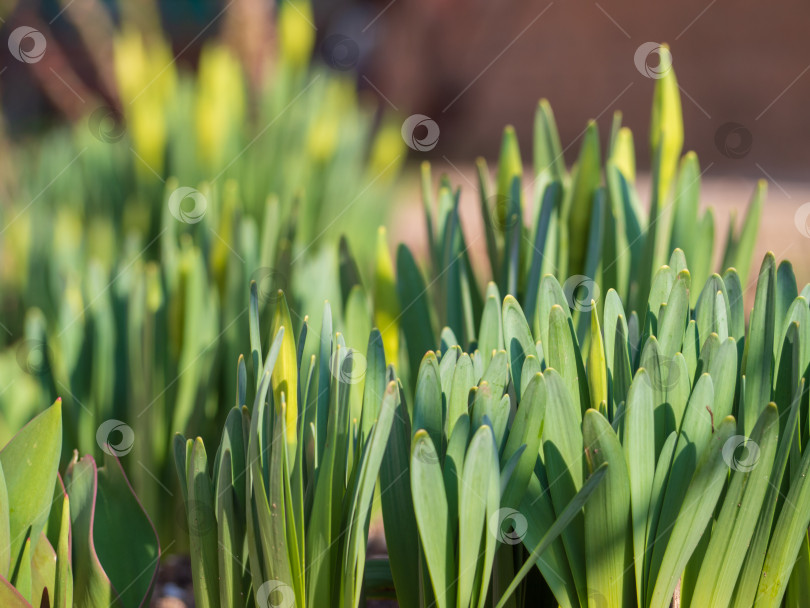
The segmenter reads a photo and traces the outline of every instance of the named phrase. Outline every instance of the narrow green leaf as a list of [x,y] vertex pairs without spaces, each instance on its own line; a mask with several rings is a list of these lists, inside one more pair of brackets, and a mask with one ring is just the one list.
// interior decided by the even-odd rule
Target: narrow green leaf
[[629,550],[631,538],[629,533],[631,512],[630,483],[624,454],[618,438],[605,417],[594,409],[588,409],[583,420],[583,433],[588,470],[597,470],[604,463],[610,464],[604,480],[594,492],[584,509],[587,588],[604,596],[609,606],[624,606],[629,601],[625,599],[625,593],[631,593],[631,573],[630,562],[632,554]]
[[663,549],[662,559],[659,568],[652,567],[649,585],[649,605],[659,607],[668,606],[680,576],[711,518],[727,477],[728,466],[724,460],[723,448],[736,429],[736,421],[730,416],[721,421],[711,438],[709,446],[703,453],[684,496],[678,516],[673,520],[670,534],[666,536],[657,535],[656,554]]
[[713,606],[729,606],[735,585],[768,488],[774,457],[776,452],[779,427],[777,408],[771,403],[763,412],[756,424],[750,438],[732,436],[723,448],[723,456],[732,468],[732,477],[700,567],[692,598],[694,605]]
[[[583,481],[583,438],[580,429],[579,406],[574,404],[563,380],[557,372],[549,368],[545,375],[548,398],[543,433],[543,454],[550,482],[551,497],[556,512],[560,513],[582,487]],[[579,598],[586,597],[584,524],[580,515],[561,533]]]
[[521,377],[524,361],[527,356],[533,356],[537,359],[537,353],[528,323],[518,302],[510,295],[506,295],[503,306],[503,334],[509,365],[509,369],[517,400],[521,398],[520,388],[522,384]]
[[743,434],[749,435],[759,415],[771,398],[775,312],[775,261],[772,252],[765,256],[759,275],[754,306],[750,316],[750,330],[745,342],[742,370],[746,379],[745,401],[741,413]]
[[439,457],[427,432],[419,429],[413,437],[410,473],[414,511],[425,559],[427,563],[438,608],[454,606],[456,597],[455,572],[455,559],[448,522],[448,509]]
[[764,563],[755,602],[757,606],[772,607],[779,606],[784,595],[793,565],[799,553],[802,541],[806,542],[806,531],[810,522],[810,485],[807,480],[810,472],[810,450],[805,450],[801,462],[801,466],[792,480],[780,514],[773,531]]
[[572,521],[580,516],[583,507],[602,480],[607,471],[607,465],[603,463],[588,479],[583,486],[561,512],[559,517],[547,531],[540,541],[535,547],[496,606],[496,608],[503,608],[507,600],[514,592],[519,584],[526,576],[534,565],[552,543],[566,528]]
[[646,527],[655,472],[655,455],[653,400],[653,395],[650,380],[645,369],[641,368],[637,372],[628,394],[624,418],[623,446],[628,477],[631,509],[632,534],[637,600],[639,606],[644,604],[645,593],[643,571],[646,549]]

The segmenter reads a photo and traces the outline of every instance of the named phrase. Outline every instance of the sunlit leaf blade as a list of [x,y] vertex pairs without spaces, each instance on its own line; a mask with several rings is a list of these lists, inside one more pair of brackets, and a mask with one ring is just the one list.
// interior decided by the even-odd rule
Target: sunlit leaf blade
[[17,563],[27,537],[38,539],[39,533],[45,529],[56,482],[62,443],[62,413],[61,400],[57,400],[53,405],[22,428],[0,452],[0,461],[5,479],[8,504],[8,536],[11,542],[7,549],[12,570]]
[[791,481],[790,489],[785,499],[781,512],[773,530],[766,557],[763,566],[756,597],[756,606],[774,607],[780,605],[794,563],[800,550],[801,544],[806,538],[805,531],[810,523],[810,484],[808,484],[808,473],[810,473],[810,450],[805,450],[801,462],[801,466]]
[[455,604],[456,591],[455,586],[455,559],[448,522],[448,509],[442,474],[437,453],[427,432],[419,429],[414,436],[410,462],[410,472],[414,511],[419,531],[419,536],[430,575],[438,607],[449,607]]
[[750,316],[750,333],[746,336],[742,370],[746,378],[746,387],[744,407],[741,412],[743,434],[749,435],[759,415],[771,398],[775,312],[775,261],[772,253],[768,253],[763,261],[757,285],[754,307]]
[[655,538],[657,543],[666,543],[660,566],[652,570],[648,590],[648,604],[653,607],[661,607],[668,606],[679,578],[691,555],[698,543],[714,510],[727,476],[728,466],[723,457],[723,447],[735,431],[736,423],[733,417],[726,417],[717,427],[706,450],[700,460],[684,496],[678,517],[674,521],[670,534],[666,538],[660,535]]
[[748,439],[735,435],[723,448],[724,457],[732,463],[732,478],[708,543],[702,562],[691,601],[697,605],[714,606],[728,606],[763,503],[763,499],[769,486],[773,461],[776,452],[779,426],[777,407],[770,403],[763,412]]
[[583,420],[583,434],[588,469],[595,471],[605,462],[609,465],[605,479],[594,492],[584,509],[587,588],[589,593],[598,592],[610,605],[621,606],[626,605],[625,593],[632,593],[632,584],[630,520],[631,512],[630,482],[624,453],[618,438],[605,417],[595,409],[588,409]]
[[655,454],[653,404],[652,388],[646,370],[642,369],[638,370],[630,389],[625,410],[624,421],[623,447],[626,460],[631,508],[631,522],[637,598],[639,605],[643,605],[645,595],[643,571],[646,549],[646,526],[655,471]]

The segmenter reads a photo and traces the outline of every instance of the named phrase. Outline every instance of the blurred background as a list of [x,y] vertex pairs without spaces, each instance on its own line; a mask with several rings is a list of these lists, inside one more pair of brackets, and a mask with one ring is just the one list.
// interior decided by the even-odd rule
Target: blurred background
[[[669,42],[682,91],[686,149],[696,150],[704,166],[712,163],[711,174],[790,180],[803,180],[810,155],[810,115],[805,111],[810,97],[810,43],[804,27],[810,10],[805,3],[787,0],[774,7],[749,0],[734,3],[697,0],[663,4],[552,1],[410,0],[314,1],[311,19],[316,31],[315,57],[337,70],[356,72],[357,86],[397,113],[430,115],[441,127],[441,141],[430,154],[464,160],[495,154],[503,124],[514,124],[528,153],[534,103],[546,96],[554,108],[563,145],[574,143],[589,118],[596,118],[605,131],[615,109],[624,111],[624,124],[643,134],[649,122],[651,84],[634,66],[634,52],[645,41]],[[0,5],[3,40],[19,25],[33,26],[46,36],[48,52],[37,63],[25,64],[4,52],[0,58],[2,101],[9,136],[20,138],[81,115],[92,102],[120,103],[114,86],[109,29],[121,21],[158,26],[169,40],[178,66],[194,67],[207,40],[224,37],[238,53],[255,86],[263,77],[274,35],[274,3],[258,0],[181,0],[109,2],[104,0],[4,0]],[[646,140],[638,138],[640,169],[647,161]],[[575,145],[566,150],[569,163],[575,158]]]
[[[796,207],[810,199],[806,170],[810,156],[810,115],[805,111],[810,97],[810,41],[804,32],[808,5],[792,0],[780,3],[778,10],[749,0],[735,3],[697,0],[666,4],[547,1],[369,0],[315,1],[310,10],[296,12],[315,33],[312,59],[351,79],[363,100],[377,110],[375,116],[424,114],[436,122],[441,133],[434,148],[409,157],[433,161],[436,175],[447,172],[456,184],[474,183],[472,163],[479,154],[491,159],[496,156],[503,125],[515,125],[525,158],[530,155],[533,110],[538,99],[547,97],[554,109],[567,162],[574,162],[587,120],[596,118],[605,141],[614,110],[623,111],[623,123],[635,132],[641,191],[650,156],[647,137],[653,81],[638,69],[635,53],[647,41],[669,42],[681,90],[685,129],[684,150],[696,150],[704,170],[704,203],[716,207],[719,232],[724,230],[730,211],[746,202],[755,180],[765,179],[772,183],[756,258],[767,250],[796,258],[809,244],[801,233],[779,229],[790,224]],[[259,0],[181,0],[110,2],[103,0],[4,0],[0,5],[4,38],[21,25],[37,28],[47,38],[47,52],[37,62],[23,63],[9,53],[0,53],[0,92],[7,138],[20,140],[82,117],[100,104],[121,115],[124,110],[114,76],[112,31],[126,22],[167,40],[177,69],[195,70],[208,40],[224,40],[237,55],[253,91],[259,90],[271,73],[277,34],[273,16],[281,4]],[[409,222],[419,209],[415,182],[399,197],[391,225],[400,227],[397,236],[415,247],[424,246],[423,235]]]

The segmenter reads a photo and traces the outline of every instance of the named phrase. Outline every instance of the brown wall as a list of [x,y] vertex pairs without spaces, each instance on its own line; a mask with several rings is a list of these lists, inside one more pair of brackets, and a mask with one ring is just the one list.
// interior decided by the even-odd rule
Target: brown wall
[[[647,128],[654,80],[645,78],[636,68],[632,57],[640,44],[650,41],[669,42],[683,95],[686,148],[697,150],[703,166],[713,163],[711,173],[804,179],[810,156],[810,66],[810,4],[794,0],[769,3],[746,0],[687,0],[679,2],[626,2],[553,0],[507,1],[478,0],[395,0],[373,26],[378,44],[367,78],[403,113],[424,113],[438,122],[442,135],[433,155],[494,157],[503,124],[514,123],[528,154],[534,105],[540,97],[548,97],[557,116],[563,147],[577,140],[587,120],[598,116],[604,140],[613,111],[620,108],[636,136],[640,167],[647,165]],[[716,130],[727,122],[738,123],[751,134],[751,149],[739,159],[724,157],[715,143]],[[577,152],[578,142],[565,154],[570,162]],[[732,137],[727,143],[733,148],[740,144]]]

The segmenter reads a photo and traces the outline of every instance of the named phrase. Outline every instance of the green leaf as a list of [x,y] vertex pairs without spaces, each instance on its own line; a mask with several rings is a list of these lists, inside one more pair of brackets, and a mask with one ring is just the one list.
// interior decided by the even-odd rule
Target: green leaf
[[659,341],[661,355],[666,359],[671,359],[676,353],[681,351],[684,332],[688,321],[689,307],[689,293],[690,277],[688,271],[682,271],[677,277],[670,291],[665,310],[662,306],[658,321],[658,331],[656,335]]
[[792,480],[779,517],[773,530],[766,557],[763,566],[756,597],[756,606],[772,607],[779,606],[787,585],[793,565],[799,553],[802,542],[806,542],[806,531],[810,522],[810,484],[808,484],[808,475],[810,471],[810,450],[805,450],[801,462],[801,466]]
[[214,491],[208,473],[207,455],[202,440],[198,438],[194,441],[188,467],[188,518],[190,554],[195,557],[192,560],[192,574],[194,583],[195,603],[202,607],[216,607],[219,603],[219,580],[217,528],[214,518]]
[[[707,407],[711,407],[714,401],[714,392],[712,380],[708,374],[703,374],[697,384],[689,400],[673,455],[671,468],[667,482],[665,496],[655,534],[655,544],[649,581],[653,583],[670,540],[674,525],[682,510],[688,486],[710,440],[718,435],[712,427],[712,417]],[[648,587],[648,599],[652,589]]]
[[[316,452],[318,459],[318,465],[322,461],[328,429],[330,392],[329,388],[332,377],[331,371],[333,352],[333,331],[331,307],[328,301],[324,303],[319,344],[318,363],[318,379],[316,423],[315,429],[316,439]],[[277,335],[277,339],[280,348],[281,341]]]
[[4,577],[0,576],[0,602],[9,608],[32,608],[32,606],[14,586]]
[[486,300],[480,326],[478,347],[484,359],[484,366],[488,365],[494,351],[502,350],[504,347],[503,329],[500,300],[497,294],[497,288],[494,283],[490,283],[487,291],[494,290],[496,295],[489,295]]
[[521,398],[520,387],[522,386],[521,377],[524,361],[527,356],[533,356],[537,359],[537,352],[528,323],[518,302],[510,295],[506,295],[503,306],[503,333],[511,377],[518,402]]
[[534,172],[537,177],[547,171],[554,180],[562,180],[567,174],[565,162],[554,116],[550,105],[547,99],[540,99],[535,114],[534,126],[533,149]]
[[443,473],[448,505],[448,525],[455,546],[458,534],[459,507],[460,493],[459,486],[462,479],[465,455],[470,437],[470,420],[468,415],[464,414],[459,418],[452,434],[449,438],[447,451],[443,466]]
[[71,526],[69,498],[60,480],[59,484],[62,497],[62,501],[59,525],[59,532],[57,546],[57,563],[54,588],[55,590],[53,604],[54,608],[73,608],[73,587],[74,583],[71,559],[70,526]]
[[565,381],[565,384],[577,410],[577,421],[581,423],[582,413],[589,403],[587,379],[570,317],[566,315],[561,307],[555,305],[551,310],[549,322],[549,341],[547,345],[547,365],[557,370]]
[[[504,130],[502,138],[498,166],[496,189],[496,193],[499,198],[504,200],[511,197],[513,179],[522,177],[523,169],[519,146],[514,127],[509,124]],[[508,225],[504,217],[500,217],[500,226]],[[497,210],[501,212],[506,212],[506,208]]]
[[483,575],[487,583],[491,569],[491,558],[494,554],[494,548],[489,547],[489,542],[482,548],[481,543],[493,535],[491,530],[482,536],[482,531],[489,522],[487,518],[491,509],[491,492],[495,491],[495,511],[498,507],[499,491],[498,476],[499,468],[491,429],[484,425],[477,429],[470,442],[464,461],[464,466],[459,489],[459,536],[457,589],[459,606],[468,606],[473,598],[478,595],[475,583],[477,570],[483,566]]
[[551,309],[556,305],[561,307],[566,314],[570,317],[569,305],[565,295],[557,279],[552,275],[546,275],[541,279],[538,302],[538,311],[537,315],[540,339],[546,354],[550,345],[549,338],[549,325]]
[[547,242],[549,238],[549,231],[553,212],[562,205],[563,191],[561,183],[556,181],[549,184],[543,193],[541,208],[538,217],[526,284],[525,311],[527,320],[534,322],[538,297],[538,292],[544,263],[549,254]]
[[61,400],[57,399],[53,405],[22,428],[0,452],[0,465],[4,474],[7,493],[9,550],[12,579],[27,538],[37,539],[47,523],[61,454],[62,434]]
[[[522,544],[528,549],[537,547],[548,529],[555,523],[556,515],[551,501],[548,481],[542,459],[538,459],[534,472],[531,476],[527,490],[518,510],[528,520]],[[565,608],[579,607],[579,601],[563,543],[558,536],[550,542],[535,563],[542,574],[559,605]]]
[[9,569],[11,562],[11,542],[9,520],[10,504],[2,464],[0,461],[0,576],[4,577],[9,575]]
[[690,395],[688,374],[685,370],[685,365],[681,363],[682,357],[678,354],[669,359],[662,356],[656,339],[652,336],[647,342],[639,365],[647,371],[646,377],[650,382],[653,389],[653,402],[655,425],[655,451],[659,453],[666,439],[671,432],[678,429],[686,404],[686,398]]
[[739,238],[733,248],[727,248],[726,257],[723,262],[725,267],[735,266],[741,281],[744,285],[748,278],[753,250],[756,243],[760,220],[764,204],[767,197],[767,180],[760,179],[751,198]]
[[399,332],[400,306],[397,294],[393,262],[390,254],[385,227],[379,227],[377,235],[376,260],[374,290],[374,323],[380,331],[384,348],[385,357],[388,361],[397,362],[399,354]]
[[284,328],[278,359],[272,369],[271,375],[274,401],[278,409],[282,401],[283,392],[287,406],[283,435],[286,445],[288,459],[294,459],[297,443],[297,424],[299,412],[298,405],[298,378],[297,355],[294,334],[288,306],[284,292],[279,292],[274,315],[271,336],[277,336],[280,329]]
[[715,274],[708,279],[700,293],[695,310],[695,316],[702,347],[702,344],[711,333],[716,333],[721,340],[725,340],[729,333],[729,325],[731,313],[725,284],[719,275]]
[[410,252],[406,246],[400,245],[397,251],[397,291],[402,309],[401,324],[405,338],[407,349],[410,373],[414,374],[419,368],[419,364],[424,354],[435,347],[435,341],[432,327],[427,294],[427,288],[420,272]]
[[[543,455],[549,478],[552,482],[550,486],[551,498],[556,512],[560,513],[582,487],[583,481],[583,438],[580,429],[579,407],[574,405],[563,380],[557,372],[549,368],[545,375],[548,398],[543,433]],[[574,519],[571,526],[561,533],[579,598],[586,597],[584,524],[581,516]]]
[[437,447],[439,454],[443,455],[444,448],[443,441],[444,417],[439,368],[438,362],[433,352],[428,352],[423,359],[419,371],[414,398],[413,423],[413,433],[423,430],[427,431],[431,437],[433,445]]
[[738,274],[733,268],[724,272],[723,279],[726,288],[730,313],[729,320],[729,331],[731,336],[734,337],[740,347],[742,347],[744,343],[743,339],[745,330],[745,317],[742,285]]
[[[127,479],[120,462],[116,456],[105,453],[104,466],[98,469],[98,482],[92,533],[96,552],[113,588],[118,591],[121,605],[125,607],[136,607],[144,605],[157,580],[160,552],[157,533]],[[127,547],[127,559],[121,559],[121,547]]]
[[[478,179],[479,201],[479,206],[484,228],[484,233],[490,269],[493,279],[497,280],[500,270],[501,255],[498,242],[495,235],[495,222],[491,219],[493,215],[493,208],[492,189],[490,183],[490,173],[485,159],[478,157],[476,161],[476,171]],[[496,207],[500,201],[496,196],[494,200]]]
[[20,558],[20,561],[13,578],[11,582],[27,601],[33,601],[32,577],[31,566],[32,559],[31,538],[26,538]]
[[645,598],[649,592],[648,584],[650,578],[649,574],[651,569],[654,550],[657,540],[655,536],[655,531],[658,525],[663,507],[666,488],[672,459],[678,438],[678,433],[673,431],[666,439],[657,461],[650,493],[650,501],[646,526],[646,532],[644,570],[644,578],[642,586],[645,591]]
[[775,312],[775,261],[772,252],[765,256],[759,275],[754,306],[750,316],[749,333],[745,341],[742,370],[746,379],[745,401],[742,410],[741,428],[744,435],[749,435],[756,420],[771,398]]
[[[79,460],[75,454],[74,459],[68,466],[65,483],[70,502],[72,558],[74,563],[73,576],[75,605],[96,607],[103,606],[120,606],[114,591],[96,553],[94,544],[93,523],[97,485],[97,470],[93,457],[87,456]],[[196,565],[192,564],[192,575]]]
[[684,138],[683,123],[679,88],[672,64],[672,56],[668,45],[660,45],[657,51],[661,59],[660,71],[656,78],[650,129],[650,147],[654,150],[661,148],[661,167],[658,185],[658,200],[663,202],[669,191],[681,153]]
[[462,416],[468,413],[468,402],[470,390],[476,383],[474,375],[472,360],[467,353],[463,353],[458,359],[453,375],[452,385],[450,393],[450,398],[447,407],[447,420],[446,425],[447,429],[446,433],[448,437],[452,436],[454,427],[458,419]]
[[678,581],[691,555],[698,543],[712,515],[723,488],[727,476],[728,466],[724,460],[723,447],[735,431],[736,423],[733,417],[729,416],[720,422],[711,438],[709,446],[703,453],[683,498],[678,515],[672,522],[671,532],[668,536],[657,535],[656,542],[656,555],[663,550],[660,567],[655,567],[655,559],[650,574],[648,603],[652,606],[668,606]]
[[773,529],[773,520],[776,512],[777,502],[781,496],[780,489],[796,432],[789,431],[795,429],[804,387],[804,378],[800,382],[790,408],[788,417],[784,425],[785,432],[778,446],[766,493],[753,535],[749,544],[737,585],[735,589],[732,604],[736,608],[753,605],[763,565]]
[[778,353],[783,341],[783,336],[782,329],[786,327],[785,323],[789,309],[794,301],[798,296],[798,292],[796,280],[792,265],[789,261],[785,260],[779,264],[776,273],[774,325],[775,330],[774,349],[774,360],[778,360]]
[[641,368],[637,372],[628,394],[624,418],[623,448],[626,460],[631,508],[632,534],[638,606],[644,604],[645,593],[643,571],[646,549],[646,527],[655,472],[655,442],[652,385],[645,369]]
[[366,522],[369,516],[374,489],[388,440],[395,413],[397,393],[396,383],[392,381],[388,385],[382,400],[377,421],[374,425],[361,461],[356,485],[351,500],[343,554],[343,575],[340,582],[344,587],[344,592],[341,596],[347,605],[357,606],[359,602],[365,563],[365,551],[367,540]]
[[618,438],[605,417],[594,409],[588,409],[583,420],[583,434],[588,470],[595,471],[604,463],[609,463],[608,472],[604,480],[594,492],[584,509],[586,565],[587,585],[589,592],[596,591],[605,598],[609,606],[622,606],[629,602],[625,597],[625,592],[631,593],[630,561],[632,553],[627,549],[631,538],[629,534],[631,509],[630,482],[624,454]]
[[381,500],[385,535],[392,577],[394,581],[398,601],[403,608],[419,607],[422,587],[419,544],[415,542],[418,532],[411,491],[410,458],[411,432],[407,408],[405,402],[399,401],[389,440],[380,470]]
[[571,187],[569,191],[569,196],[564,203],[564,217],[568,226],[569,241],[567,270],[569,275],[583,274],[585,267],[585,261],[587,246],[588,230],[593,204],[594,197],[600,181],[600,160],[598,128],[595,121],[590,121],[585,132],[578,160],[572,172]]
[[770,480],[770,475],[777,446],[779,424],[777,408],[771,403],[763,412],[753,430],[751,437],[733,436],[723,448],[723,454],[733,471],[730,485],[726,493],[717,521],[712,529],[708,547],[702,561],[692,599],[693,604],[705,606],[728,606],[756,524]]
[[410,472],[414,511],[424,554],[436,599],[437,608],[449,608],[455,604],[456,590],[455,558],[453,549],[451,532],[448,526],[448,509],[442,473],[439,463],[439,457],[427,432],[419,429],[413,437]]
[[366,353],[366,366],[364,378],[364,387],[362,419],[363,436],[368,436],[372,425],[378,417],[382,400],[386,393],[386,359],[384,341],[378,329],[373,329],[369,335]]
[[548,529],[540,541],[535,547],[497,604],[496,608],[503,608],[507,600],[514,592],[519,584],[526,576],[534,565],[556,539],[573,520],[581,516],[582,509],[592,494],[602,481],[607,471],[607,465],[603,464],[588,479],[583,486],[561,512],[559,517]]
[[673,219],[669,250],[681,249],[685,255],[687,259],[691,259],[694,249],[694,240],[696,236],[694,228],[698,221],[698,212],[701,174],[697,155],[690,151],[685,154],[681,160],[675,187],[675,202],[672,215]]
[[608,392],[607,369],[604,348],[595,305],[591,312],[590,341],[588,357],[587,374],[591,407],[607,416]]
[[632,131],[627,127],[621,127],[617,132],[612,149],[611,159],[621,171],[624,176],[631,182],[635,182],[636,171],[635,152]]
[[505,465],[524,445],[526,449],[520,454],[518,462],[501,496],[502,507],[514,508],[518,507],[526,491],[536,464],[541,443],[547,400],[547,394],[544,377],[538,372],[530,378],[516,412],[501,459],[501,464]]

